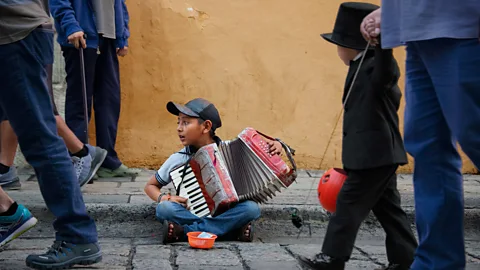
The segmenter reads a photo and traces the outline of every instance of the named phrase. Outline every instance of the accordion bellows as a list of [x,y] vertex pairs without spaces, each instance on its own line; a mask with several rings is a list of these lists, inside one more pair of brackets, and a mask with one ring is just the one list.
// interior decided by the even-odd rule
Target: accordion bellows
[[[214,143],[203,147],[198,150],[189,163],[196,179],[194,179],[189,167],[189,177],[184,177],[183,181],[177,176],[181,175],[177,172],[170,173],[176,190],[180,184],[180,194],[188,197],[189,201],[196,201],[192,204],[199,207],[191,207],[191,212],[198,216],[205,216],[207,206],[210,215],[218,215],[229,209],[232,203],[246,200],[250,200],[260,203],[264,203],[283,189],[291,185],[296,178],[296,167],[290,153],[290,149],[283,145],[292,164],[294,169],[289,168],[279,155],[270,155],[268,144],[257,131],[251,128],[246,128],[233,140],[221,142],[218,146]],[[192,190],[189,195],[182,192],[182,188]],[[194,194],[199,197],[200,191],[203,198],[194,198]]]

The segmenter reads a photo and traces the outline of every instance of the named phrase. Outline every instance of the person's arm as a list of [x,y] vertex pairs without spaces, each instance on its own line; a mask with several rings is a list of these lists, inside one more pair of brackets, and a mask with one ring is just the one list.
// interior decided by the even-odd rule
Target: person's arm
[[130,36],[129,25],[129,15],[125,0],[120,0],[121,4],[120,10],[117,12],[121,12],[123,16],[119,16],[119,18],[123,18],[123,21],[119,22],[123,27],[122,26],[123,32],[119,33],[116,39],[116,45],[118,49],[123,49],[128,47],[128,40]]
[[144,191],[149,198],[156,202],[160,202],[159,200],[162,193],[161,190],[162,186],[157,180],[154,174],[149,180],[145,186]]
[[83,30],[76,19],[74,10],[69,0],[50,0],[49,5],[50,11],[54,19],[59,23],[61,28],[66,34],[70,43],[74,44],[77,49],[81,44],[83,48],[86,48],[86,43],[84,38],[84,34]]
[[145,186],[144,191],[149,198],[158,203],[165,201],[169,201],[178,203],[185,207],[187,207],[187,199],[179,196],[171,195],[169,193],[165,193],[161,191],[162,186],[157,179],[155,175],[153,175],[149,180]]
[[375,47],[374,68],[371,76],[371,80],[373,88],[377,91],[383,91],[387,89],[391,89],[392,86],[397,83],[399,76],[399,72],[394,58],[392,49],[381,49],[381,38],[379,35],[378,39],[379,43]]

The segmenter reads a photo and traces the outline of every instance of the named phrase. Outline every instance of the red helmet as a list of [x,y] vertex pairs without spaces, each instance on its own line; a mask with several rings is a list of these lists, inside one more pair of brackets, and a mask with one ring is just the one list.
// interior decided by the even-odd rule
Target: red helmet
[[338,194],[342,187],[347,177],[347,173],[344,170],[336,168],[331,168],[323,174],[319,182],[318,189],[318,196],[320,203],[324,209],[331,213],[334,213],[336,209],[336,203]]

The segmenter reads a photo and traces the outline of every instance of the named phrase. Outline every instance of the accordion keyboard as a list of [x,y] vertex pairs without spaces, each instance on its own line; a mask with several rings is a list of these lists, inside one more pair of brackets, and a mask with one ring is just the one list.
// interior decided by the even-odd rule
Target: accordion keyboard
[[[185,166],[181,166],[170,173],[171,179],[176,190],[180,184],[180,194],[177,196],[183,197],[188,199],[187,204],[191,213],[201,218],[210,216],[210,210],[205,199],[197,180],[194,173],[189,165]],[[182,184],[182,176],[184,168],[186,168],[186,171],[184,179]]]

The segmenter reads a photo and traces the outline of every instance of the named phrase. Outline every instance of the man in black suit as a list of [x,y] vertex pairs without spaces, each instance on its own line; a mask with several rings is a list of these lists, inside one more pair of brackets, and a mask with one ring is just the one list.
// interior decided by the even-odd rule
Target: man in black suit
[[[351,256],[357,233],[362,222],[372,210],[386,232],[386,248],[389,265],[386,269],[403,269],[408,270],[413,260],[417,243],[405,213],[401,208],[400,195],[397,189],[396,173],[397,167],[408,163],[398,124],[399,120],[397,113],[402,95],[397,84],[400,74],[399,68],[393,56],[392,50],[382,50],[380,46],[365,51],[367,44],[360,32],[359,28],[363,18],[379,6],[365,3],[342,3],[339,9],[333,33],[321,35],[324,39],[337,45],[339,56],[349,68],[343,95],[344,109],[342,161],[348,176],[337,198],[336,211],[330,220],[321,253],[312,258],[299,257],[304,264],[314,269],[344,269],[345,263]],[[358,74],[354,83],[353,79],[358,69]],[[363,56],[363,65],[359,64]]]

